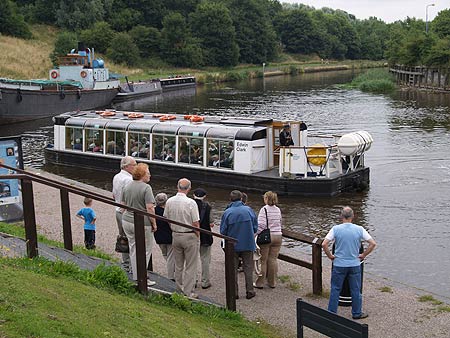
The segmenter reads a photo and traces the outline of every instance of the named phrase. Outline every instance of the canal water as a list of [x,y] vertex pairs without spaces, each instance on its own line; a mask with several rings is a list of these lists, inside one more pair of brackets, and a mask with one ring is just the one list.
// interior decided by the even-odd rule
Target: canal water
[[[212,115],[228,115],[266,117],[281,119],[299,119],[306,122],[310,130],[331,133],[343,133],[365,129],[373,135],[374,143],[366,155],[366,163],[371,169],[370,189],[363,193],[344,194],[333,198],[315,198],[281,197],[279,206],[282,210],[285,227],[308,234],[323,237],[334,223],[338,222],[337,216],[342,206],[349,205],[355,210],[356,216],[355,222],[365,227],[374,237],[378,244],[376,251],[368,258],[365,268],[369,273],[395,281],[411,285],[450,300],[450,257],[449,253],[450,225],[449,195],[450,191],[450,95],[419,92],[399,91],[391,95],[375,95],[341,88],[338,84],[347,82],[355,75],[349,71],[334,72],[259,79],[235,84],[209,85],[159,95],[118,105],[117,109],[182,113],[189,112]],[[43,147],[53,140],[51,118],[7,127],[0,125],[0,135],[24,134],[24,153],[26,163],[36,167],[43,167]],[[111,189],[112,175],[45,166],[44,169],[104,188]],[[205,187],[214,208],[214,217],[218,220],[227,203],[228,190]],[[175,180],[151,182],[155,192],[175,193],[176,178]],[[262,195],[251,193],[249,204],[257,211],[262,205]],[[294,248],[293,242],[286,245]]]

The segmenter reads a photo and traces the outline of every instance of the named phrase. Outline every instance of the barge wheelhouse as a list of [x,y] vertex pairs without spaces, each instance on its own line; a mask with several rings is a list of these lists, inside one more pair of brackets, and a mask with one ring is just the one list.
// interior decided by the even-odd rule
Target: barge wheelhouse
[[178,178],[186,176],[194,182],[233,189],[260,191],[272,190],[281,194],[311,196],[331,196],[344,192],[366,188],[369,182],[369,169],[364,164],[364,156],[373,140],[367,132],[350,133],[343,136],[309,135],[305,124],[300,121],[289,121],[295,146],[279,147],[279,135],[285,122],[269,119],[258,119],[187,115],[168,115],[112,111],[98,112],[69,112],[54,118],[55,146],[44,149],[47,163],[117,172],[122,157],[128,155],[149,164],[153,176]]

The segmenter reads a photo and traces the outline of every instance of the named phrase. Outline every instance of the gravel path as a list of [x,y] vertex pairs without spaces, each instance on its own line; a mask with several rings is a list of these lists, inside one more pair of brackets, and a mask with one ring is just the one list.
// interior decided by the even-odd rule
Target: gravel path
[[[439,305],[428,302],[419,302],[419,295],[430,294],[420,290],[365,273],[364,278],[363,302],[364,310],[370,314],[369,318],[360,321],[368,324],[370,337],[450,337],[450,306],[446,304]],[[281,261],[279,261],[279,275],[281,279],[275,289],[266,288],[262,290],[257,290],[257,296],[250,300],[245,300],[243,273],[239,273],[240,298],[237,302],[237,309],[245,315],[248,319],[258,321],[262,320],[279,327],[281,335],[293,338],[296,334],[296,299],[300,297],[315,305],[326,308],[328,298],[312,296],[312,276],[310,270]],[[54,240],[63,241],[59,195],[58,190],[35,183],[33,184],[35,199],[36,217],[38,232]],[[96,246],[109,253],[113,253],[117,229],[114,216],[114,207],[95,201],[93,207],[97,214]],[[211,276],[212,287],[206,290],[198,289],[198,293],[209,297],[221,304],[225,304],[224,256],[218,240],[214,241],[212,253]],[[81,196],[70,194],[70,206],[72,218],[72,233],[74,244],[83,244],[83,231],[82,222],[74,216],[77,210],[83,206]],[[158,247],[154,247],[153,252],[154,271],[165,275],[164,261]],[[111,193],[47,173],[38,171],[41,175],[66,181],[72,184],[111,196]],[[324,258],[323,279],[325,294],[329,293],[330,263]],[[339,308],[339,314],[350,318],[350,308]],[[318,337],[319,335],[311,331],[306,331],[305,337]]]

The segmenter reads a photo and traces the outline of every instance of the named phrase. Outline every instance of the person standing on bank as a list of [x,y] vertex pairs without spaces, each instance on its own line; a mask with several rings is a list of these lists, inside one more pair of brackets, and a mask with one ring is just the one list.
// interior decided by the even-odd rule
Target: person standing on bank
[[[121,171],[113,177],[113,197],[117,203],[122,203],[122,191],[125,185],[133,181],[132,173],[137,164],[134,158],[130,156],[126,156],[121,159],[120,168],[121,166]],[[118,225],[119,236],[126,237],[122,224],[122,211],[120,207],[116,207],[116,212],[115,212],[117,227]],[[123,269],[127,272],[130,272],[130,260],[129,253],[122,253],[122,260],[121,264]]]
[[[360,262],[375,249],[376,243],[364,228],[352,223],[354,216],[354,212],[350,207],[346,206],[341,211],[342,224],[333,226],[323,241],[322,246],[326,255],[333,263],[331,279],[331,287],[328,311],[337,313],[339,298],[345,278],[348,278],[352,302],[352,319],[360,319],[368,317],[367,313],[362,312],[361,275],[361,271]],[[361,241],[367,241],[369,245],[363,253],[359,255],[359,250],[361,245]],[[334,255],[330,252],[329,245],[331,241],[335,241],[335,251]]]
[[[182,291],[185,295],[195,299],[199,297],[194,292],[197,270],[197,266],[199,251],[199,232],[171,223],[172,235],[173,241],[172,245],[175,262],[175,279],[178,289]],[[168,219],[199,228],[199,214],[197,205],[195,201],[187,196],[191,188],[191,183],[187,178],[183,178],[178,181],[177,188],[179,189],[177,194],[167,200],[164,212],[164,216]]]
[[[230,199],[231,203],[222,216],[220,227],[220,233],[227,236],[232,237],[237,239],[234,249],[235,251],[235,263],[237,268],[239,257],[242,257],[245,280],[246,292],[246,298],[250,299],[256,296],[254,291],[253,282],[253,253],[256,249],[254,235],[257,231],[258,227],[257,217],[251,208],[243,204],[242,199],[242,193],[237,190],[233,190],[230,194]],[[238,282],[236,277],[236,296],[238,299]]]
[[271,242],[267,244],[260,244],[261,264],[261,273],[255,281],[255,287],[259,289],[263,288],[266,278],[270,288],[275,288],[276,279],[277,277],[278,265],[277,261],[282,243],[282,217],[280,209],[276,205],[278,202],[277,194],[271,191],[267,191],[263,196],[265,205],[260,211],[258,217],[258,228],[257,235],[266,228],[270,229]]
[[[163,256],[166,261],[167,269],[167,277],[175,282],[174,272],[175,274],[175,262],[173,254],[172,239],[172,231],[168,222],[162,220],[156,219],[157,226],[157,230],[154,234],[155,240],[159,246],[161,250]],[[163,216],[166,202],[168,198],[166,193],[160,193],[155,196],[156,206],[155,211],[156,215]]]
[[[205,289],[211,287],[210,278],[211,247],[213,240],[213,236],[208,234],[200,233],[200,253],[201,269],[202,273],[201,282],[202,288]],[[200,228],[211,231],[214,224],[211,219],[211,207],[209,203],[204,200],[207,194],[205,190],[201,188],[199,188],[194,191],[193,196],[198,208],[200,220]]]
[[294,144],[291,133],[290,126],[291,125],[287,124],[283,126],[283,130],[280,132],[279,137],[280,146],[293,146]]
[[[155,215],[155,209],[154,205],[155,201],[151,187],[148,183],[150,180],[151,175],[147,164],[141,163],[136,166],[132,174],[133,181],[124,187],[122,193],[122,203],[130,207],[144,211]],[[122,223],[124,231],[128,239],[130,252],[130,258],[132,269],[132,274],[133,280],[137,281],[136,254],[136,243],[134,221],[134,212],[126,209],[122,217]],[[148,217],[144,217],[145,246],[146,248],[146,268],[150,260],[153,243],[153,232],[157,230],[157,227],[155,218]],[[148,280],[147,284],[150,286],[155,285],[155,282]]]

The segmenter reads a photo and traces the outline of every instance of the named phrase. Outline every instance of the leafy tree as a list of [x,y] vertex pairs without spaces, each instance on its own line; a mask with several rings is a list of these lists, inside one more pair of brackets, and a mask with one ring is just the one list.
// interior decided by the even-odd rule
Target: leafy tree
[[59,56],[63,56],[70,52],[71,50],[77,46],[78,39],[76,34],[72,32],[65,31],[61,31],[57,36],[53,52],[50,55],[51,61],[52,59],[53,64],[56,64],[57,59]]
[[446,38],[437,40],[435,44],[432,47],[428,55],[425,60],[425,65],[440,66],[445,66],[443,65],[450,66],[450,37]]
[[95,23],[93,27],[89,29],[81,31],[80,35],[80,39],[88,46],[92,48],[101,53],[105,53],[110,45],[115,33],[107,22],[102,21]]
[[7,35],[14,36],[21,38],[30,39],[32,36],[31,32],[26,24],[22,15],[19,15],[15,3],[9,0],[2,0],[0,3],[0,33]]
[[98,21],[103,21],[104,13],[104,8],[102,0],[79,0],[75,1],[71,0],[60,0],[59,7],[56,11],[56,24],[60,27],[73,31],[90,28]]
[[32,15],[34,20],[40,23],[44,23],[46,24],[53,25],[56,20],[56,11],[58,7],[58,2],[51,0],[36,0],[32,9]]
[[112,39],[111,44],[107,51],[107,56],[113,60],[114,62],[126,64],[132,66],[136,65],[139,61],[139,49],[133,41],[131,37],[128,33],[121,32],[116,34],[114,38]]
[[144,58],[158,55],[160,51],[161,38],[161,34],[159,30],[153,27],[147,27],[142,25],[138,25],[133,28],[129,33],[135,43],[139,47],[140,56]]
[[161,49],[162,55],[167,62],[176,66],[199,66],[203,64],[203,57],[201,48],[198,40],[192,38],[191,33],[187,25],[185,18],[179,13],[170,13],[163,20],[163,28],[161,32]]
[[190,15],[190,25],[194,34],[201,42],[201,46],[203,50],[205,64],[213,66],[232,66],[238,64],[239,52],[239,48],[236,42],[236,35],[230,13],[228,9],[223,4],[204,2],[198,6],[195,12]]
[[184,16],[186,19],[190,13],[194,12],[197,6],[201,1],[199,0],[165,0],[164,2],[166,7],[168,11],[177,12]]
[[277,39],[275,31],[268,16],[267,8],[262,3],[262,1],[250,0],[231,0],[229,7],[236,32],[236,38],[240,51],[240,62],[247,63],[261,63],[272,59],[276,56],[277,50]]
[[431,27],[433,32],[436,33],[439,38],[445,38],[450,36],[450,9],[446,9],[441,11],[440,11],[433,21],[432,20]]
[[361,52],[360,57],[363,59],[379,60],[383,58],[387,47],[386,46],[387,41],[389,38],[389,28],[387,24],[380,20],[375,17],[371,17],[368,19],[356,22],[355,25],[356,30],[361,42]]

